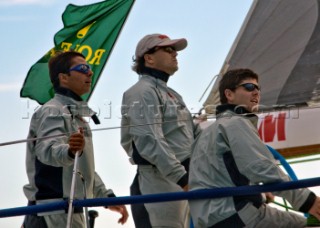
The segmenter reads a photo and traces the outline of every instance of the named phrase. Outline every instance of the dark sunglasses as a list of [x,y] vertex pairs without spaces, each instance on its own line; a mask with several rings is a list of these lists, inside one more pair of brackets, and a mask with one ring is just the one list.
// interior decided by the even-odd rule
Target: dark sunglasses
[[162,47],[158,47],[158,51],[160,49],[170,54],[173,54],[171,53],[176,52],[175,48],[171,46],[166,46]]
[[81,64],[77,65],[69,69],[69,72],[74,71],[80,72],[81,73],[88,74],[88,73],[91,69],[91,67],[87,64]]
[[171,53],[176,52],[175,48],[171,46],[165,46],[161,47],[157,46],[158,47],[155,47],[146,52],[145,54],[152,54],[159,50],[162,50],[170,54],[173,54]]
[[242,87],[247,91],[250,92],[254,91],[255,89],[259,91],[261,90],[261,87],[253,83],[243,83],[245,84],[241,84],[235,87],[237,88],[241,86]]

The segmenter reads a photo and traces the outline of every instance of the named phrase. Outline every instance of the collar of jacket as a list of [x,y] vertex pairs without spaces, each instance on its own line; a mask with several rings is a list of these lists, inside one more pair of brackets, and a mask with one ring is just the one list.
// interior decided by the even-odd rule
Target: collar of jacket
[[144,67],[143,74],[159,79],[167,83],[170,76],[170,75],[162,71],[155,69],[147,67]]
[[228,104],[221,104],[223,105],[218,105],[216,109],[216,115],[220,114],[228,110],[234,112],[236,114],[241,114],[252,115],[256,115],[250,112],[242,106],[238,105]]
[[78,95],[69,89],[63,87],[59,87],[55,89],[55,92],[62,95],[69,97],[77,101],[83,101],[83,99]]
[[63,102],[68,108],[68,109],[73,116],[86,117],[91,117],[95,124],[100,124],[100,121],[96,115],[97,113],[92,110],[88,105],[86,101],[82,101],[84,100],[78,95],[69,89],[61,87],[60,87],[55,90],[56,94],[55,96],[59,99],[61,100],[61,98]]
[[258,116],[251,112],[250,112],[242,106],[230,104],[225,104],[217,106],[216,111],[217,118],[227,115],[232,115],[232,113],[238,115],[242,116],[249,119],[255,127],[256,125],[257,127],[258,120]]

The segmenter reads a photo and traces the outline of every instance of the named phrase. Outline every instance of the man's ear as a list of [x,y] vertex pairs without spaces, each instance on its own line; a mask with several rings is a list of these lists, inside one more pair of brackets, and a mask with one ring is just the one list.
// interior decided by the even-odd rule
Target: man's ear
[[59,73],[58,78],[59,76],[59,79],[60,85],[66,83],[67,83],[67,82],[69,75],[64,73]]
[[229,101],[233,99],[234,92],[233,91],[229,89],[225,89],[224,93],[226,98],[227,98],[228,102]]
[[144,55],[145,63],[152,64],[154,61],[152,55],[148,54],[146,54]]

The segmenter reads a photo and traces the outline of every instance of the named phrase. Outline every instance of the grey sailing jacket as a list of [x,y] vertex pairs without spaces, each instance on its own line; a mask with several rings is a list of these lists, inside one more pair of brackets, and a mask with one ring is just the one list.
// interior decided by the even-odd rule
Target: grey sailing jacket
[[[256,126],[258,118],[256,115],[246,113],[238,114],[231,110],[227,110],[217,115],[216,121],[211,125],[202,131],[194,145],[193,153],[190,164],[189,183],[190,191],[200,189],[208,189],[224,187],[232,187],[263,183],[263,184],[287,181],[291,180],[278,166],[275,160],[264,143],[260,140]],[[253,207],[259,207],[263,202],[261,195],[248,192],[248,196],[242,197],[230,197],[202,200],[189,201],[193,221],[196,228],[209,227],[236,214],[240,215],[246,224],[257,216]],[[295,209],[305,212],[309,210],[314,200],[314,194],[307,189],[298,189],[289,191],[273,192],[274,195],[282,197],[288,200]]]
[[[95,171],[92,136],[89,125],[83,118],[92,116],[95,113],[88,107],[86,102],[82,101],[77,101],[70,97],[58,94],[53,98],[41,107],[33,114],[28,135],[29,139],[55,135],[66,133],[65,136],[51,138],[51,139],[31,141],[27,142],[26,167],[29,183],[24,186],[24,192],[29,201],[38,201],[52,199],[62,200],[69,197],[74,163],[74,156],[68,153],[68,137],[71,132],[76,132],[79,127],[83,127],[85,131],[85,147],[79,159],[78,169],[83,176],[86,183],[86,190],[87,198],[115,196],[111,190],[106,188],[100,177]],[[77,174],[77,182],[75,192],[75,199],[83,199],[84,195],[82,179]]]
[[[121,144],[130,158],[131,164],[146,165],[152,165],[156,167],[163,176],[173,182],[178,184],[183,187],[187,184],[187,174],[186,169],[181,163],[191,157],[191,146],[196,136],[200,131],[200,127],[194,124],[190,113],[180,95],[172,89],[167,86],[166,82],[156,78],[146,75],[142,75],[138,82],[126,91],[123,95],[122,107],[121,138]],[[138,155],[138,159],[134,158]]]

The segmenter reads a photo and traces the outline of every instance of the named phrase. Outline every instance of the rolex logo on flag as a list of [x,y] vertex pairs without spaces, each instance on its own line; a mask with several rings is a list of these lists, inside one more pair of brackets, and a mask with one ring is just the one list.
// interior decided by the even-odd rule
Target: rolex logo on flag
[[62,15],[62,18],[64,27],[54,35],[54,47],[49,51],[37,62],[31,67],[27,75],[20,93],[20,97],[27,97],[36,101],[40,104],[44,104],[54,96],[54,91],[49,77],[48,62],[50,57],[54,55],[56,51],[67,51],[71,49],[82,53],[86,58],[86,60],[91,67],[94,73],[92,80],[92,87],[91,92],[82,96],[83,100],[88,100],[94,88],[111,53],[113,47],[116,41],[128,15],[133,5],[134,0],[107,0],[101,2],[82,6],[78,6],[71,4],[68,5]]

